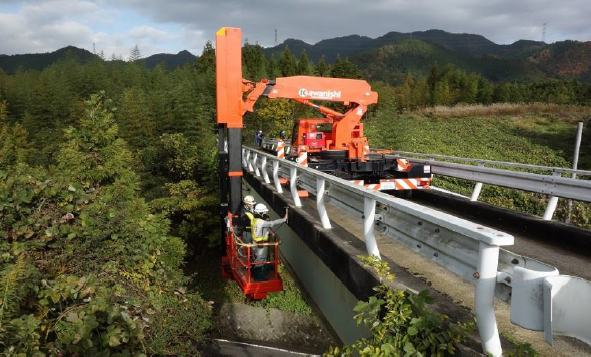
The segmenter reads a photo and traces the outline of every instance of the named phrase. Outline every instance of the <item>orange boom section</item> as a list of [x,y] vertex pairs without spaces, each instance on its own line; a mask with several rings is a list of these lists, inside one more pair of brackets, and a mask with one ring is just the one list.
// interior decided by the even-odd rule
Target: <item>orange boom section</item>
[[240,28],[222,27],[216,34],[216,87],[217,109],[217,123],[224,125],[228,128],[242,128],[243,124],[243,114],[242,110],[243,106],[242,96],[243,92],[241,85],[242,79],[241,42],[242,33]]
[[[349,158],[363,159],[363,147],[367,146],[367,139],[363,136],[362,127],[360,122],[369,105],[376,104],[378,100],[378,94],[372,90],[369,84],[364,80],[302,76],[277,78],[273,87],[267,95],[270,98],[288,98],[317,109],[328,118],[332,119],[333,128],[331,137],[326,143],[324,150],[349,150]],[[350,109],[344,113],[339,112],[314,103],[313,101],[339,102]]]

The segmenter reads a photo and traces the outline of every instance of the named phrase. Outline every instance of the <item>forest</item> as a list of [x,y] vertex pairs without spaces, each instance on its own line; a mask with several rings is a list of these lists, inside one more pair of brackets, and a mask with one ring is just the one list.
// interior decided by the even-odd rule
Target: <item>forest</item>
[[[204,252],[213,252],[219,241],[215,107],[215,52],[209,42],[195,62],[169,71],[161,64],[149,70],[140,60],[127,62],[95,58],[83,64],[68,56],[42,70],[19,70],[9,75],[0,70],[0,352],[10,354],[139,354],[194,354],[212,326],[212,308],[199,289],[188,288],[192,277],[184,272],[185,264]],[[368,112],[368,133],[386,146],[392,143],[378,132],[392,120],[407,120],[411,112],[437,106],[504,103],[551,103],[559,106],[589,104],[591,85],[574,80],[527,83],[492,83],[476,73],[467,73],[452,66],[439,67],[435,62],[428,77],[415,79],[411,74],[397,87],[378,81],[370,83],[380,96],[380,103]],[[286,46],[280,57],[266,59],[260,46],[247,44],[243,47],[243,74],[251,80],[304,74],[359,79],[363,74],[350,60],[338,58],[330,65],[322,58],[313,64],[304,53],[297,59]],[[275,135],[282,129],[290,129],[293,119],[307,114],[307,109],[289,102],[261,100],[257,112],[246,118],[245,140],[251,140],[250,131],[262,129],[268,137]],[[557,159],[557,164],[569,164]]]

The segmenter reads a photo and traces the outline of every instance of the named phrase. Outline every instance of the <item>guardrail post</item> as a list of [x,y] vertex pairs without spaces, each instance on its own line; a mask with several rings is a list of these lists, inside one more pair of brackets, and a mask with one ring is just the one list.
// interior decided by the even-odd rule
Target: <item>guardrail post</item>
[[[556,209],[556,208],[558,201],[558,197],[552,195],[549,199],[543,218],[543,220],[551,220]],[[562,175],[558,172],[554,172],[552,176],[556,177],[560,177]]]
[[252,164],[254,168],[255,172],[255,176],[259,177],[261,176],[260,173],[257,162],[258,158],[258,153],[255,152],[253,157]]
[[475,293],[475,311],[479,332],[484,353],[496,356],[502,356],[502,351],[494,310],[494,298],[497,276],[497,272],[499,253],[499,247],[487,244],[483,242],[479,242],[479,252],[478,257],[477,270],[473,276],[477,279]]
[[300,207],[302,206],[300,198],[298,194],[297,185],[296,186],[297,180],[297,169],[294,167],[290,167],[290,188],[293,200],[296,207]]
[[266,167],[267,163],[267,157],[265,156],[262,157],[261,169],[262,173],[265,183],[269,184],[270,182]]
[[327,229],[331,229],[331,224],[324,204],[325,186],[325,181],[323,178],[317,177],[316,181],[316,185],[317,191],[316,198],[317,208],[319,215],[323,228]]
[[374,228],[375,222],[375,214],[376,200],[368,197],[364,197],[364,238],[368,255],[374,255],[381,259],[381,258],[375,237],[375,232]]
[[247,150],[246,159],[247,163],[248,171],[252,172],[254,170],[252,166],[252,163],[250,159],[251,155],[251,151],[249,150]]
[[[477,201],[481,191],[482,187],[482,182],[477,182],[474,188],[473,192],[471,196],[470,201]],[[484,163],[477,163],[477,166],[480,167],[484,167]]]
[[[578,166],[579,152],[583,127],[584,122],[579,122],[578,125],[575,145],[573,157],[573,164],[572,166],[573,170],[576,170]],[[572,199],[568,199],[568,211],[567,216],[565,220],[565,223],[569,224],[571,219],[572,211]],[[572,173],[571,178],[574,179],[576,178],[576,173]]]
[[277,160],[273,160],[273,181],[276,189],[278,193],[283,193],[283,192],[279,179],[279,161]]

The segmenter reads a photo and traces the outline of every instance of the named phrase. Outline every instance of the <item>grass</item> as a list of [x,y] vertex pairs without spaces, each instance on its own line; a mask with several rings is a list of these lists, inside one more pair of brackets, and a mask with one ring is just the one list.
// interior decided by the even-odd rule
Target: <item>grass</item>
[[416,111],[416,114],[427,116],[444,117],[497,116],[554,115],[570,121],[580,121],[589,122],[591,119],[591,107],[568,105],[563,105],[548,103],[496,103],[489,105],[476,104],[472,105],[439,106],[423,108]]
[[520,342],[511,335],[505,333],[501,333],[502,336],[512,343],[516,348],[508,351],[503,351],[504,354],[511,357],[515,356],[516,357],[528,356],[535,357],[539,356],[539,353],[528,343],[524,343]]
[[[575,140],[577,123],[568,113],[588,113],[591,108],[547,105],[531,106],[504,104],[492,108],[480,106],[424,109],[418,112],[399,115],[389,115],[385,113],[379,113],[365,123],[364,128],[372,147],[424,153],[513,162],[556,167],[571,167]],[[484,186],[479,200],[495,205],[539,216],[543,215],[548,196],[488,185]],[[466,195],[470,195],[474,182],[446,177],[435,177],[434,185]],[[571,223],[587,228],[591,228],[591,204],[574,201]],[[591,128],[584,128],[578,169],[591,170]],[[566,200],[560,199],[554,219],[564,220],[568,214]],[[559,111],[562,107],[566,114]],[[513,110],[512,114],[505,114]]]

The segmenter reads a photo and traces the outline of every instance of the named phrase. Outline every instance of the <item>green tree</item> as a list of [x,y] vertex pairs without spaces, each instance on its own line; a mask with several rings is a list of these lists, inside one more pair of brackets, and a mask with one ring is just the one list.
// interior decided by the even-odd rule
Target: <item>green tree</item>
[[27,162],[33,151],[28,142],[26,133],[19,124],[12,124],[8,123],[8,105],[6,101],[2,101],[0,95],[0,169],[20,163]]
[[201,56],[197,58],[196,67],[198,71],[203,73],[209,71],[215,71],[215,50],[212,45],[211,41],[207,41],[203,49]]
[[134,62],[140,60],[142,57],[141,52],[137,44],[130,50],[129,61],[130,62]]
[[274,54],[273,55],[272,53],[270,58],[266,63],[267,67],[266,70],[269,77],[270,78],[276,78],[281,76],[277,62],[277,61]]
[[279,69],[283,77],[292,76],[296,74],[296,63],[295,58],[292,54],[287,45],[286,45],[280,57],[279,62]]
[[437,62],[435,62],[431,67],[429,75],[427,81],[432,91],[435,89],[435,86],[439,79],[439,68],[438,70]]
[[139,176],[131,169],[133,159],[123,140],[119,138],[109,105],[101,96],[92,96],[87,103],[87,112],[77,127],[66,130],[65,141],[57,155],[58,166],[50,171],[18,165],[11,171],[0,171],[0,227],[15,227],[10,232],[2,231],[0,249],[6,254],[0,262],[0,284],[4,293],[0,305],[0,353],[89,354],[141,353],[148,354],[179,353],[196,353],[195,346],[181,337],[187,333],[198,337],[210,326],[209,309],[198,294],[187,293],[183,285],[186,281],[180,268],[186,248],[180,239],[169,235],[169,221],[151,213],[145,201],[138,196]]
[[415,85],[412,92],[412,102],[414,107],[425,107],[429,105],[431,101],[430,97],[431,93],[429,85],[426,79],[420,79]]
[[494,102],[509,102],[511,97],[511,89],[509,84],[507,83],[503,83],[497,85],[494,92],[493,99]]
[[452,104],[452,95],[450,89],[449,83],[445,80],[440,80],[435,86],[433,93],[433,105],[442,105],[447,106]]
[[274,137],[278,137],[280,131],[285,130],[288,137],[291,136],[291,132],[293,128],[295,104],[293,101],[286,99],[275,99],[271,100],[262,100],[258,105],[256,113],[256,118],[251,126],[253,126],[261,130],[269,136]]
[[151,142],[155,132],[155,126],[154,117],[152,113],[145,93],[141,88],[130,88],[124,92],[120,110],[118,112],[119,131],[121,136],[134,148],[142,148],[146,146]]
[[74,83],[77,79],[79,72],[79,65],[69,61],[61,61],[47,68],[41,73],[32,90],[29,108],[25,112],[22,119],[23,128],[28,132],[31,143],[39,152],[35,159],[37,164],[48,164],[52,160],[62,138],[64,128],[68,126],[69,110],[75,99],[76,93]]
[[321,58],[320,58],[316,64],[315,69],[315,73],[319,76],[324,77],[328,75],[330,71],[330,67],[326,64],[325,59],[323,54]]
[[305,49],[304,49],[301,54],[297,66],[296,70],[296,74],[301,75],[307,75],[311,74],[311,64],[307,55]]
[[479,80],[479,76],[473,73],[466,77],[461,89],[460,90],[459,98],[459,102],[470,104],[476,103],[478,94]]
[[261,47],[258,44],[250,45],[247,40],[242,50],[242,58],[243,64],[245,68],[245,77],[255,82],[267,76],[266,69],[266,61]]
[[485,79],[481,77],[480,77],[478,82],[478,86],[477,101],[479,103],[485,104],[489,104],[493,102],[494,90],[494,85]]
[[349,61],[349,59],[342,60],[337,56],[333,65],[332,65],[330,73],[331,77],[342,78],[346,78],[357,79],[361,78],[361,73],[355,64]]

